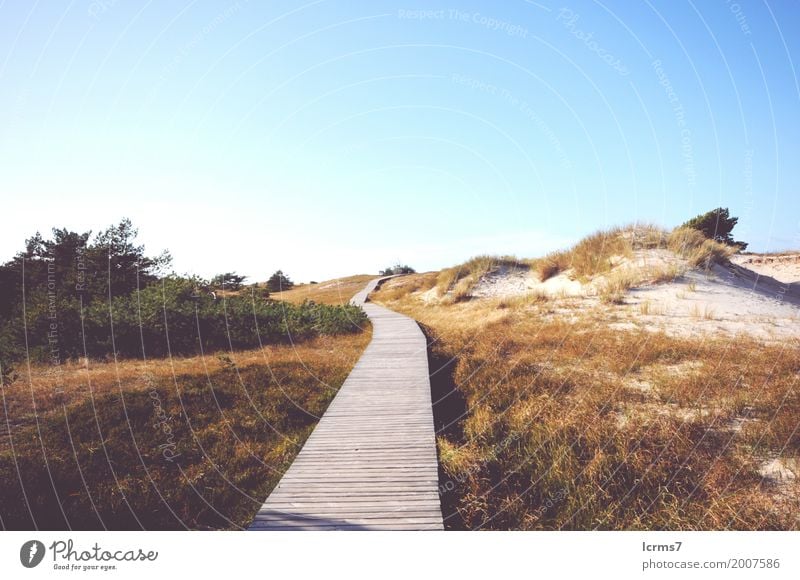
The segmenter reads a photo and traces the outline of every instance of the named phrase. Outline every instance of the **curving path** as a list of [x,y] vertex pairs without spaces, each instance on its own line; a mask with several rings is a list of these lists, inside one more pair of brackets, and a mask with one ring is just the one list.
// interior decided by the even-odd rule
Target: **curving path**
[[438,489],[438,469],[425,336],[413,319],[365,301],[383,277],[370,281],[350,302],[363,306],[373,325],[373,338],[293,463],[262,506],[250,526],[252,530],[442,530],[443,525]]

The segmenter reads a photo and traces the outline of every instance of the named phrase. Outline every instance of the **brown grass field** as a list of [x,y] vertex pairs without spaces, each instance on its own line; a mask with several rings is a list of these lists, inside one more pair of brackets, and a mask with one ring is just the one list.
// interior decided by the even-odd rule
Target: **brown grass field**
[[287,291],[272,293],[270,297],[276,299],[298,304],[306,300],[311,300],[322,304],[337,305],[345,304],[371,280],[377,277],[376,275],[355,275],[347,277],[340,278],[314,284],[300,284]]
[[[408,276],[387,281],[372,300],[420,320],[431,340],[431,360],[441,471],[440,484],[447,527],[454,529],[636,529],[649,530],[800,529],[800,496],[797,477],[800,452],[800,343],[763,342],[745,337],[680,338],[645,329],[626,330],[616,324],[632,313],[610,301],[583,302],[533,294],[510,299],[446,301],[424,300],[423,291],[434,288],[442,276],[435,273]],[[684,251],[699,265],[721,249],[691,242]],[[584,275],[608,270],[605,260],[581,261]],[[586,243],[605,244],[609,241],[599,234]],[[613,252],[625,251],[624,244],[612,243]]]
[[359,334],[317,338],[298,345],[269,346],[259,350],[187,358],[144,361],[97,362],[77,361],[56,367],[40,366],[20,370],[20,379],[2,388],[3,413],[0,422],[0,472],[4,487],[0,500],[0,523],[6,529],[235,529],[246,526],[294,457],[370,340],[368,329]]

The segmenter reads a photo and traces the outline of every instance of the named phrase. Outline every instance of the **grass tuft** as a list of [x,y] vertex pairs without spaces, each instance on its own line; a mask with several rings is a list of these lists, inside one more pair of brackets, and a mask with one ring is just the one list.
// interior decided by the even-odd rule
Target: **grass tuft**
[[670,233],[668,240],[668,248],[677,254],[686,258],[690,265],[696,267],[710,268],[714,263],[725,263],[736,250],[735,248],[706,238],[702,233],[697,230],[689,228],[679,228]]

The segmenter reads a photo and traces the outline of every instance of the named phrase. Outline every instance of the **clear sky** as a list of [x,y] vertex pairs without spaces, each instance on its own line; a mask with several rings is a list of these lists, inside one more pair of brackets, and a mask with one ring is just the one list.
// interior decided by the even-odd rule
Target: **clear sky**
[[800,3],[793,1],[523,1],[344,1],[137,2],[132,0],[0,1],[0,261],[10,258],[34,232],[55,226],[97,231],[127,215],[140,228],[140,237],[152,254],[168,247],[178,271],[207,275],[233,269],[261,281],[279,266],[297,281],[373,271],[400,260],[422,270],[450,266],[480,252],[532,257],[566,245],[599,228],[642,220],[672,227],[695,214],[722,205],[741,218],[734,235],[758,251],[800,247]]

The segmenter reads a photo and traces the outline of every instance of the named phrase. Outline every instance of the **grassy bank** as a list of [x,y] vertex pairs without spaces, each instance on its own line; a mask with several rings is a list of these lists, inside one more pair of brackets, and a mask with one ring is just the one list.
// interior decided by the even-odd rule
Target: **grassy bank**
[[[435,286],[436,273],[388,281],[372,299],[421,321],[431,337],[432,361],[445,361],[432,368],[438,385],[434,410],[447,424],[438,423],[438,443],[442,473],[440,484],[447,526],[458,529],[797,529],[800,504],[796,477],[800,447],[800,393],[796,390],[800,355],[797,343],[763,343],[751,338],[681,338],[650,330],[626,327],[623,320],[610,314],[607,304],[524,296],[508,300],[430,301],[424,291]],[[695,253],[698,266],[719,248],[683,233],[653,241],[655,249],[670,243],[677,252]],[[609,242],[596,235],[587,245]],[[586,271],[604,270],[604,265],[596,263]]]
[[377,277],[376,275],[356,275],[312,284],[300,284],[289,290],[271,293],[271,298],[295,304],[300,304],[307,300],[326,305],[344,305],[371,280]]
[[370,332],[314,338],[298,345],[275,345],[256,350],[199,357],[101,363],[74,361],[57,366],[38,365],[22,372],[16,383],[2,385],[3,415],[0,425],[0,477],[4,484],[0,499],[0,525],[6,529],[236,529],[247,524],[290,463],[367,344]]

